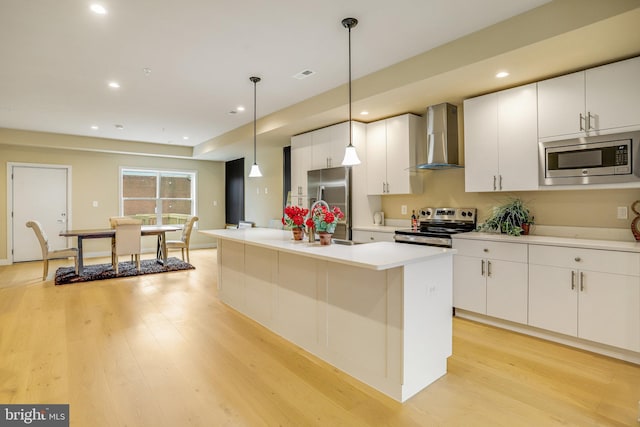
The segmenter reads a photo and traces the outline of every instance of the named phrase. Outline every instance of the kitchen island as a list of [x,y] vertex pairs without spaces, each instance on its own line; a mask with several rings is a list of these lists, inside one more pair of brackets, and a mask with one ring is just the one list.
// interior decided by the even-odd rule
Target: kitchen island
[[203,230],[199,232],[218,238],[217,262],[219,295],[222,301],[281,336],[361,381],[402,403],[446,373],[447,359],[452,353],[452,256],[456,250],[385,242],[349,246],[336,244],[325,246],[305,241],[294,241],[290,231],[254,228],[246,229]]

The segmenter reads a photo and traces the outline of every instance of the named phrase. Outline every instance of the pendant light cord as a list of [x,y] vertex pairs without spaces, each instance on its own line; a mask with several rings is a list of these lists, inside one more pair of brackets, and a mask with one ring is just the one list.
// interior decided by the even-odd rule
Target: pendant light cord
[[352,134],[353,130],[352,121],[352,82],[351,59],[351,25],[348,28],[348,57],[349,55],[348,61],[349,83],[349,146],[352,146],[352,139],[353,135]]
[[253,82],[254,84],[254,121],[253,125],[254,129],[254,136],[253,140],[254,144],[254,164],[257,164],[256,155],[256,143],[257,127],[256,123],[257,119],[257,105],[256,107],[257,101],[257,82],[254,78]]
[[254,165],[257,164],[256,157],[256,142],[257,128],[256,124],[257,120],[257,112],[256,114],[257,106],[256,108],[257,102],[257,82],[261,81],[261,78],[257,77],[250,77],[250,79],[254,84],[254,124],[253,122],[254,130],[254,136],[253,140],[254,150]]

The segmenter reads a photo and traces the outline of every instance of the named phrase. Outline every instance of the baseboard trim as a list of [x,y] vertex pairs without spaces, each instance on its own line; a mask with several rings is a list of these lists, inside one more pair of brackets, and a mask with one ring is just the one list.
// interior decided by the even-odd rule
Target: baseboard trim
[[471,320],[520,333],[588,351],[640,365],[640,352],[635,352],[568,336],[525,325],[512,322],[456,308],[454,316]]

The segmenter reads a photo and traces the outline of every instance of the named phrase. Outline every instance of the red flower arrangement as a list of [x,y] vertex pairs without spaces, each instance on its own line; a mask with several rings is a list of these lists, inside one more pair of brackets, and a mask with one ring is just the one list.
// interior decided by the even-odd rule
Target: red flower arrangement
[[344,218],[344,215],[340,209],[335,205],[331,210],[323,205],[319,205],[314,208],[306,222],[307,227],[311,228],[311,227],[315,228],[316,232],[323,232],[333,233],[339,220]]
[[284,211],[285,215],[283,216],[282,221],[283,225],[288,229],[299,228],[304,228],[304,218],[309,213],[308,209],[297,206],[287,206]]

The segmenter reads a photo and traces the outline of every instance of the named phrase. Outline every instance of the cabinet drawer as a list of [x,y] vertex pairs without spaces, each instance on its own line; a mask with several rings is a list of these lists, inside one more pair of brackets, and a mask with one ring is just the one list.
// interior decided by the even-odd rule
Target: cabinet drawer
[[352,233],[352,240],[358,243],[378,242],[379,241],[394,242],[394,232],[378,232],[372,231],[354,230]]
[[527,245],[520,243],[493,242],[487,241],[471,240],[457,239],[453,238],[453,248],[458,250],[458,254],[468,256],[482,258],[489,258],[499,260],[527,263]]
[[534,264],[595,271],[627,275],[640,276],[640,254],[635,253],[576,248],[572,248],[538,245],[530,245],[529,252],[529,263]]

